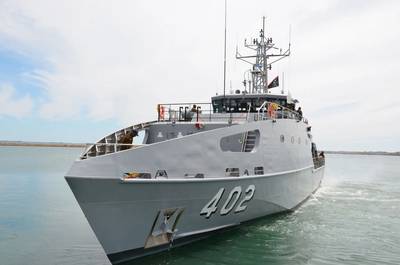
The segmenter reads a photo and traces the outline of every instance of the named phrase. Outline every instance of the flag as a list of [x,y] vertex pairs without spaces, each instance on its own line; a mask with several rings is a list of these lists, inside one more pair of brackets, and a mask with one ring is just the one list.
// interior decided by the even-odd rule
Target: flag
[[277,77],[272,80],[272,81],[268,86],[268,88],[272,88],[280,86],[279,85],[279,76],[277,76]]

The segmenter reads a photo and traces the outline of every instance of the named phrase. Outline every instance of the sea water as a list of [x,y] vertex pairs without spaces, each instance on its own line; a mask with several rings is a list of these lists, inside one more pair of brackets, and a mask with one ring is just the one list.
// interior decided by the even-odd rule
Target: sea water
[[[130,264],[166,264],[170,265],[205,264],[283,264],[400,264],[400,157],[381,156],[327,155],[325,175],[321,188],[304,204],[294,212],[276,215],[256,220],[232,230],[192,244],[132,262]],[[79,156],[82,150],[74,148],[0,147],[0,264],[110,264],[95,237],[63,177],[74,159]]]

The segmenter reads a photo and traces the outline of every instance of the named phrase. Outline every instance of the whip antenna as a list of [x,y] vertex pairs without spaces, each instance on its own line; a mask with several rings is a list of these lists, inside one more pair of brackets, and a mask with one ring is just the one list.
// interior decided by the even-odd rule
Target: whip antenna
[[227,0],[225,0],[225,17],[224,34],[224,69],[223,80],[224,96],[225,98],[226,90],[226,43],[227,25]]

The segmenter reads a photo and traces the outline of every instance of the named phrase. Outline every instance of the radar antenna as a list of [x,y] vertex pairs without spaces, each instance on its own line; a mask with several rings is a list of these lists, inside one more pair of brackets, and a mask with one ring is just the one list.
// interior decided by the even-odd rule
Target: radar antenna
[[[271,70],[272,64],[290,55],[290,42],[287,51],[282,52],[282,49],[277,48],[273,42],[271,37],[267,38],[265,31],[265,15],[263,18],[263,26],[260,32],[259,38],[253,39],[248,44],[246,39],[243,45],[247,48],[257,52],[255,55],[250,55],[244,56],[239,53],[238,48],[236,48],[236,58],[252,65],[252,69],[250,70],[252,77],[252,85],[249,92],[252,94],[257,93],[268,93],[268,70]],[[276,58],[270,62],[268,60],[273,57]],[[248,61],[253,58],[255,58],[255,62]],[[279,53],[273,53],[273,50],[277,50]]]

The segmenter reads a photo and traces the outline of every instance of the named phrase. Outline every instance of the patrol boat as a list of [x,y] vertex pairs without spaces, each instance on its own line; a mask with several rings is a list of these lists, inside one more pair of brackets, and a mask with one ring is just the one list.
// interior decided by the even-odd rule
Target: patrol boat
[[252,64],[248,77],[244,82],[244,90],[212,97],[210,103],[158,104],[157,120],[134,125],[115,131],[89,146],[73,164],[65,177],[90,225],[111,262],[115,264],[178,246],[256,218],[294,209],[307,199],[320,185],[324,172],[324,158],[318,155],[308,122],[295,108],[298,102],[285,94],[271,92],[271,88],[278,85],[279,78],[268,83],[268,74],[272,64],[290,55],[290,43],[286,52],[276,48],[271,38],[266,38],[264,26],[258,37],[244,44],[256,54],[244,56],[237,52],[237,58]]

